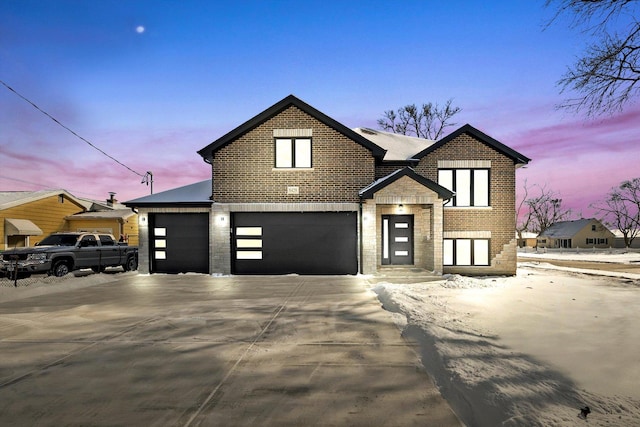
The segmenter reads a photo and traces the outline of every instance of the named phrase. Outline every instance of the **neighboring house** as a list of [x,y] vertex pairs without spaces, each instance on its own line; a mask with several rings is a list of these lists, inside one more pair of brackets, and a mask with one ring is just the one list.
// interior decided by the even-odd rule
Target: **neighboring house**
[[0,235],[2,239],[0,243],[0,250],[16,247],[32,246],[40,240],[53,232],[68,231],[96,231],[112,233],[117,239],[122,234],[130,245],[138,245],[138,223],[137,214],[125,206],[117,203],[113,196],[104,203],[76,197],[64,190],[44,190],[40,191],[16,191],[0,192]]
[[543,248],[608,248],[614,246],[615,235],[597,219],[591,218],[569,221],[563,221],[555,223],[542,232],[538,237],[537,243],[538,247]]
[[[615,238],[614,242],[613,247],[618,248],[624,248],[626,247],[623,233],[619,230],[615,229],[617,230],[612,230],[613,235],[614,233]],[[640,233],[636,232],[636,236],[631,243],[630,248],[640,248]]]
[[112,234],[117,239],[132,245],[138,245],[138,216],[133,210],[118,202],[114,197],[115,193],[110,193],[110,198],[103,202],[83,199],[89,207],[89,211],[72,215],[65,217],[67,224],[66,230],[70,231],[89,232],[95,231]]
[[488,274],[515,274],[518,242],[515,236],[515,170],[529,159],[469,125],[465,125],[439,141],[430,141],[363,128],[352,130],[293,96],[289,96],[200,150],[198,154],[212,166],[212,179],[124,203],[139,212],[140,272],[158,273],[197,272],[215,274],[373,274],[384,268],[419,268],[437,273]]
[[138,245],[138,223],[137,214],[130,209],[127,208],[123,209],[117,209],[80,213],[64,217],[68,223],[67,228],[70,231],[91,232],[93,231],[112,234],[117,239],[121,239],[131,245]]
[[528,247],[532,248],[537,246],[537,240],[538,234],[533,232],[522,232],[521,236],[523,237],[519,238],[518,239],[518,247],[519,247],[523,248]]
[[0,250],[17,247],[31,246],[50,233],[65,230],[65,217],[81,212],[85,212],[86,208],[82,201],[64,190],[43,190],[41,191],[6,191],[0,192],[0,244]]

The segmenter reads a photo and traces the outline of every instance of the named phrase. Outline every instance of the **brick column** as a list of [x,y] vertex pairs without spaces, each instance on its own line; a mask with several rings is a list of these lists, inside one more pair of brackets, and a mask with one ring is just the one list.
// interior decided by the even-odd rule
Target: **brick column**
[[376,218],[376,203],[372,200],[367,200],[362,206],[362,218],[361,216],[362,225],[361,229],[362,233],[360,241],[362,246],[361,251],[362,256],[361,263],[361,272],[364,274],[375,274],[377,270],[376,255],[377,251]]
[[443,274],[443,205],[442,200],[436,200],[432,207],[432,232],[433,254],[433,269],[436,274]]
[[224,206],[214,205],[212,208],[211,218],[210,243],[210,274],[218,274],[227,275],[231,273],[231,243],[230,239],[231,225],[231,217],[230,213]]

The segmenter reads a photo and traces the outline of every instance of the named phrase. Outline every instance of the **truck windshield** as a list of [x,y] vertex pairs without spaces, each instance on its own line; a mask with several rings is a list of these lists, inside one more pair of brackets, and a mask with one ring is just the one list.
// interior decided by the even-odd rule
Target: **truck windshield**
[[77,235],[67,235],[61,234],[63,235],[51,235],[47,237],[38,243],[38,246],[75,246],[77,239]]

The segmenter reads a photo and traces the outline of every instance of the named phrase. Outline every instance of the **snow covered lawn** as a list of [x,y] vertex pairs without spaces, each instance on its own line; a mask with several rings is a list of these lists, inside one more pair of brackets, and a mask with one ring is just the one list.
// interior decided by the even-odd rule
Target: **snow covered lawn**
[[[521,263],[516,277],[469,278],[455,275],[441,281],[411,284],[395,283],[379,283],[373,288],[387,310],[392,311],[405,335],[420,342],[423,362],[462,420],[470,426],[565,426],[580,425],[603,426],[640,426],[640,274],[620,277],[597,276],[565,271],[542,263]],[[591,411],[586,420],[577,416],[583,406],[589,406]]]

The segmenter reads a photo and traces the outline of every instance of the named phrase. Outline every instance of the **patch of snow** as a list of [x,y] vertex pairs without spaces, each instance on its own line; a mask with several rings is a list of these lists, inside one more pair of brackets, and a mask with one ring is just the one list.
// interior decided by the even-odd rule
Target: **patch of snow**
[[123,272],[118,272],[94,273],[90,270],[79,270],[61,277],[57,277],[42,275],[38,275],[25,279],[18,279],[18,287],[14,287],[14,282],[6,278],[0,279],[0,303],[29,297],[72,290],[108,283],[120,279],[125,276],[137,275],[137,271]]
[[525,258],[567,260],[580,261],[599,262],[620,263],[629,264],[640,263],[640,254],[637,250],[617,249],[572,249],[560,250],[556,249],[550,250],[539,249],[538,252],[529,248],[526,250],[519,250],[518,255]]
[[394,313],[394,320],[406,336],[419,342],[423,363],[464,423],[476,426],[516,426],[583,425],[585,420],[578,417],[580,407],[589,406],[592,412],[587,421],[592,426],[623,426],[640,425],[640,389],[636,386],[640,373],[640,328],[636,328],[640,321],[640,281],[630,285],[628,280],[563,271],[521,267],[515,277],[468,277],[447,274],[441,281],[408,284],[383,282],[371,286],[385,308]]

